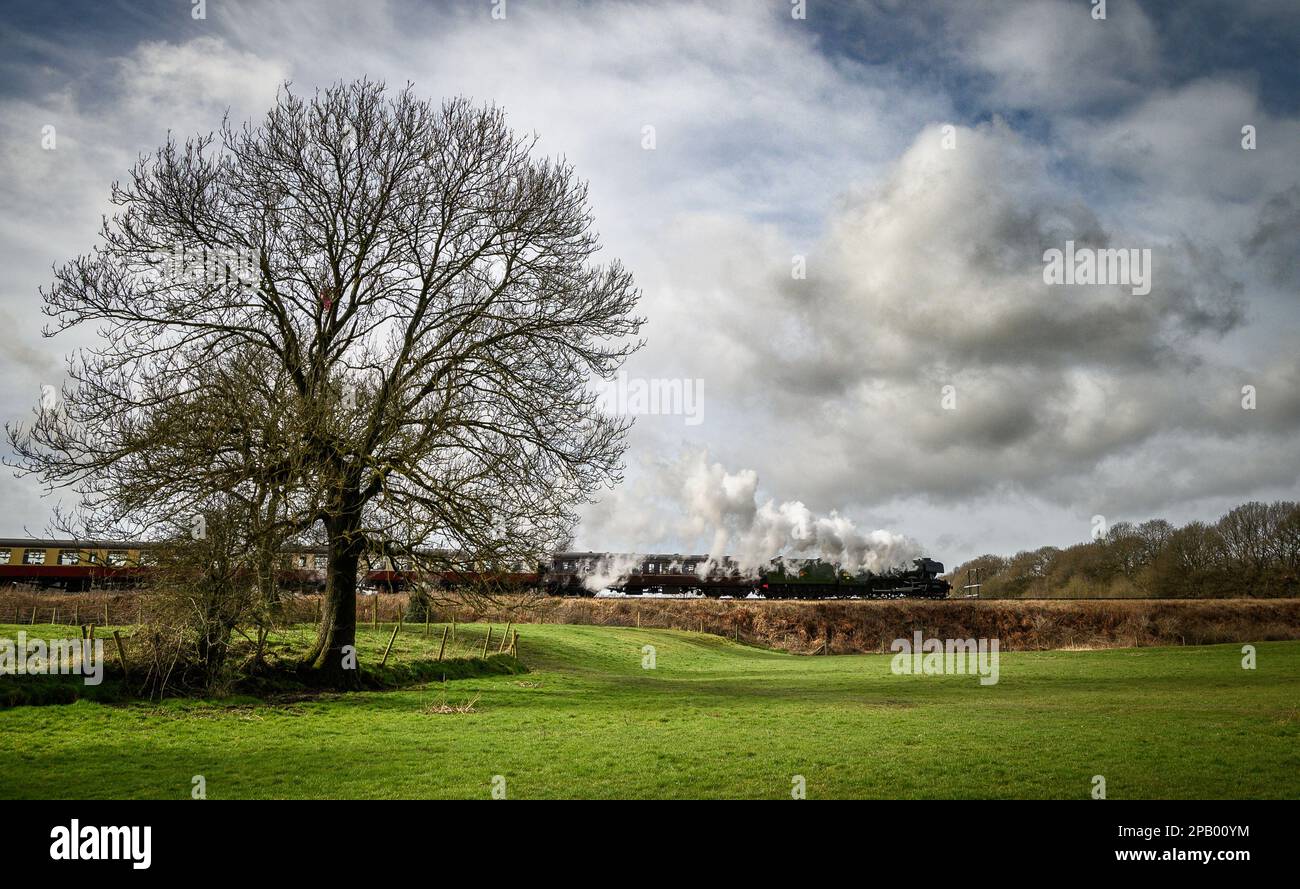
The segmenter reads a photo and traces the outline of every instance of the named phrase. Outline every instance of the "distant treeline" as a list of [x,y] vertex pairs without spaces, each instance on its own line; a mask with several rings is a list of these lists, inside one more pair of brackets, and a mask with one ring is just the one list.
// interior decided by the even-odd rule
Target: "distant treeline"
[[1007,557],[986,554],[961,565],[950,576],[957,596],[977,568],[982,597],[1038,598],[1169,597],[1208,598],[1231,597],[1292,597],[1300,594],[1300,503],[1284,501],[1267,504],[1253,501],[1234,509],[1212,524],[1196,521],[1178,528],[1160,518],[1137,524],[1117,522],[1099,539],[1061,549],[1048,546]]

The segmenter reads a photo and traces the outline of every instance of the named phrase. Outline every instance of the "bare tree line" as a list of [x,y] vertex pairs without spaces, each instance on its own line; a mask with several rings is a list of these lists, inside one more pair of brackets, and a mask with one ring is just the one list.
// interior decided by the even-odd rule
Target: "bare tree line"
[[1197,520],[1177,528],[1162,518],[1135,524],[1119,521],[1096,540],[1062,549],[1048,546],[1007,557],[985,554],[958,567],[953,573],[954,585],[961,586],[974,577],[982,584],[981,595],[996,597],[1071,597],[1139,596],[1208,598],[1215,597],[1279,597],[1300,595],[1300,505],[1293,501],[1249,502],[1233,509],[1211,525]]

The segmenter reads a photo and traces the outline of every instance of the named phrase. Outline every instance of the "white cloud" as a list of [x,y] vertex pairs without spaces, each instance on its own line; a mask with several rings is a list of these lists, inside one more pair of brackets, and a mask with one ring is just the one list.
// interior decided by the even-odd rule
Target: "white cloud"
[[[742,548],[751,535],[847,534],[838,517],[958,550],[929,553],[953,562],[970,550],[1051,542],[1097,513],[1210,511],[1258,492],[1295,491],[1300,382],[1293,345],[1300,317],[1286,272],[1300,122],[1264,109],[1250,77],[1208,71],[1192,82],[1174,82],[1157,24],[1136,3],[1111,4],[1107,21],[1094,22],[1083,2],[943,3],[916,12],[918,26],[898,31],[929,42],[906,61],[936,74],[919,78],[867,35],[834,35],[869,52],[833,52],[831,37],[759,4],[512,3],[506,22],[492,21],[489,3],[448,6],[392,2],[266,4],[225,0],[189,40],[144,33],[103,83],[85,83],[77,66],[52,73],[44,93],[5,98],[0,119],[0,257],[7,271],[0,302],[14,347],[4,354],[6,417],[21,418],[72,340],[40,341],[37,292],[51,266],[88,249],[111,182],[173,129],[181,136],[214,129],[227,105],[236,121],[262,116],[282,78],[301,92],[362,74],[433,97],[463,93],[504,106],[514,127],[540,133],[544,152],[565,155],[586,179],[608,255],[623,258],[645,290],[649,345],[628,368],[632,375],[705,379],[705,424],[685,429],[678,417],[642,417],[634,431],[627,488],[588,511],[582,539],[591,546],[686,549],[688,541]],[[1058,290],[1041,285],[1041,251],[1066,240],[1152,247],[1157,253],[1158,285],[1144,301],[1123,289]],[[704,452],[720,507],[682,507],[678,458]],[[0,479],[11,534],[39,524],[30,483]],[[1245,21],[1252,27],[1288,27],[1282,8],[1255,3]],[[956,151],[941,148],[940,123],[991,119],[958,129]],[[1235,400],[1243,382],[1259,385],[1259,410],[1244,414]],[[1241,124],[1258,123],[1260,149],[1240,151]],[[40,150],[39,128],[57,124],[59,151]],[[958,410],[942,411],[939,388],[956,385]],[[807,256],[808,280],[790,279],[793,255]],[[657,150],[640,149],[642,125],[656,126]],[[893,4],[883,16],[912,16],[914,4]],[[1249,457],[1221,466],[1235,448]]]

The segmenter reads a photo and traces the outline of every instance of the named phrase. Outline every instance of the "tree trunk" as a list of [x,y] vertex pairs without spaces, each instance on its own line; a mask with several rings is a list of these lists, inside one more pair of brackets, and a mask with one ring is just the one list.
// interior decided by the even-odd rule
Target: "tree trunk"
[[351,522],[347,514],[327,523],[329,558],[327,581],[316,643],[306,663],[322,683],[340,689],[356,688],[360,686],[359,664],[355,648],[358,570],[363,549],[353,513]]

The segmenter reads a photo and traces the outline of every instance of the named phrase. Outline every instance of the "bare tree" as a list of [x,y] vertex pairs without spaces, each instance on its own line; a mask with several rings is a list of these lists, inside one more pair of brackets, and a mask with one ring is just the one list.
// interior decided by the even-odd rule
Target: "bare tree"
[[1269,562],[1270,536],[1270,510],[1266,504],[1256,501],[1252,501],[1236,507],[1220,518],[1216,526],[1222,541],[1226,556],[1245,584],[1252,585],[1259,583]]
[[251,625],[257,630],[250,662],[260,662],[271,618],[269,598],[259,584],[260,550],[258,541],[247,536],[250,525],[242,503],[228,497],[223,505],[204,512],[204,536],[195,540],[184,527],[176,530],[169,540],[146,550],[151,571],[140,598],[149,618],[132,647],[143,668],[142,685],[152,694],[162,695],[171,690],[195,690],[209,693],[229,691],[229,685],[245,673],[241,666],[230,662],[233,642],[242,625]]
[[535,158],[536,138],[512,134],[500,110],[455,99],[436,107],[405,90],[390,98],[380,84],[365,81],[332,87],[305,101],[285,86],[264,122],[165,145],[111,192],[119,211],[103,224],[98,250],[61,267],[45,299],[54,332],[89,323],[100,325],[106,342],[72,357],[60,412],[42,411],[33,427],[9,430],[20,469],[41,473],[48,485],[78,488],[86,505],[147,526],[161,514],[175,516],[214,495],[236,492],[282,535],[320,529],[329,546],[327,595],[310,664],[332,683],[351,685],[343,651],[355,641],[357,570],[364,553],[385,548],[449,554],[468,563],[533,561],[573,531],[573,506],[620,476],[627,421],[602,415],[589,381],[610,377],[639,344],[633,279],[617,262],[601,265],[585,186],[566,162]]

